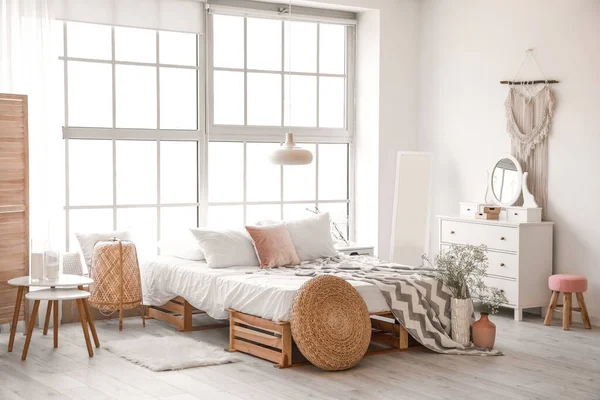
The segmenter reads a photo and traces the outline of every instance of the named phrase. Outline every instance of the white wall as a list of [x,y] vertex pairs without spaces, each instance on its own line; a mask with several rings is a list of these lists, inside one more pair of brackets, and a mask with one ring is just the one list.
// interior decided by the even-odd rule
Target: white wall
[[[586,295],[588,308],[597,325],[600,321],[600,209],[596,197],[600,195],[600,180],[597,176],[600,166],[600,2],[593,0],[564,1],[560,0],[456,0],[450,1],[424,0],[421,5],[420,24],[420,101],[419,148],[435,152],[435,172],[433,214],[457,214],[459,200],[473,200],[484,189],[485,169],[489,169],[494,158],[510,152],[510,141],[506,132],[503,104],[509,87],[499,84],[500,79],[512,79],[529,47],[533,47],[546,76],[562,81],[554,87],[556,106],[553,124],[549,139],[549,194],[548,219],[555,222],[554,255],[554,273],[572,273],[586,275],[590,283]],[[534,62],[525,64],[523,78],[541,78]],[[432,224],[432,251],[438,248],[437,224]]]
[[355,188],[356,206],[355,219],[356,239],[363,244],[375,245],[380,258],[388,258],[391,239],[391,225],[394,188],[396,155],[398,151],[416,150],[418,145],[418,66],[419,0],[326,0],[322,1],[303,1],[298,4],[309,6],[327,6],[334,5],[357,12],[359,24],[357,31],[357,122],[355,154]]
[[378,254],[382,259],[388,259],[391,241],[392,219],[397,151],[417,150],[418,142],[418,100],[419,96],[418,67],[419,1],[407,1],[397,0],[385,2],[386,7],[381,10],[380,69],[380,104],[379,159],[379,194],[378,205],[379,209]]
[[380,87],[379,83],[380,57],[380,10],[372,10],[358,13],[357,37],[356,82],[356,130],[354,146],[355,206],[354,224],[355,232],[355,240],[360,243],[368,243],[376,245],[378,236],[378,210],[379,144],[379,115]]

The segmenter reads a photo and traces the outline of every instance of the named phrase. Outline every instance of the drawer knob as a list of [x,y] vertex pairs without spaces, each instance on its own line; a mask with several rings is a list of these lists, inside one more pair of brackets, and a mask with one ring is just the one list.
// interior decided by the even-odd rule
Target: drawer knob
[[450,233],[451,234],[455,234],[455,231],[451,230]]
[[502,236],[500,239],[502,241],[506,240],[504,239],[506,238]]
[[503,263],[501,263],[500,266],[503,267],[506,265]]
[[518,216],[518,213],[516,212],[513,214],[516,216]]
[[467,208],[467,211],[471,211],[471,209],[469,208]]

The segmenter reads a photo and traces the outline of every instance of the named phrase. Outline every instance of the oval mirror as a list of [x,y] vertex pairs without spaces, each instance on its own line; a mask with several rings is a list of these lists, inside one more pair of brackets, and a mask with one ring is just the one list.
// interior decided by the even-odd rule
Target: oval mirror
[[502,206],[511,206],[520,198],[522,187],[522,170],[518,161],[512,156],[505,156],[495,163],[490,180],[491,189],[495,203]]

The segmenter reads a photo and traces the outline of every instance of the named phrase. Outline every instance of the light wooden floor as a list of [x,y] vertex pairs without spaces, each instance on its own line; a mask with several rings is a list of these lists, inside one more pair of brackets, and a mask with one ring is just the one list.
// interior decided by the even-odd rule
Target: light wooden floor
[[[311,366],[277,370],[270,363],[242,354],[240,363],[159,373],[140,367],[99,348],[92,359],[87,357],[80,324],[67,324],[61,327],[59,349],[52,349],[52,336],[43,337],[39,329],[34,336],[27,361],[21,363],[20,356],[25,337],[18,333],[13,354],[6,352],[8,333],[0,334],[0,399],[75,399],[90,400],[113,399],[148,399],[181,400],[206,399],[443,399],[545,399],[553,398],[584,399],[600,399],[600,327],[584,330],[577,315],[572,331],[562,331],[557,317],[554,327],[544,327],[539,317],[527,314],[523,323],[512,321],[512,312],[492,317],[498,328],[497,347],[507,354],[501,357],[445,356],[423,350],[413,350],[402,353],[368,357],[352,370],[334,373],[321,371]],[[183,335],[158,322],[149,320],[146,329],[142,328],[140,318],[130,318],[125,321],[124,331],[119,334],[117,321],[104,321],[97,324],[101,342],[144,335]],[[228,329],[192,332],[184,335],[226,347]]]

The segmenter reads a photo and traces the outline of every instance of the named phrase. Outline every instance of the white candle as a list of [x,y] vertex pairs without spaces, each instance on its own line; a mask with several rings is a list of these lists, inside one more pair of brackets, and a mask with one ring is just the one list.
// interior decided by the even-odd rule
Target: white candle
[[43,280],[44,276],[44,261],[42,253],[31,253],[31,267],[30,276],[33,281],[39,281]]
[[60,257],[60,253],[53,251],[44,251],[44,274],[47,280],[53,280],[58,279],[60,271],[60,262],[59,264]]

